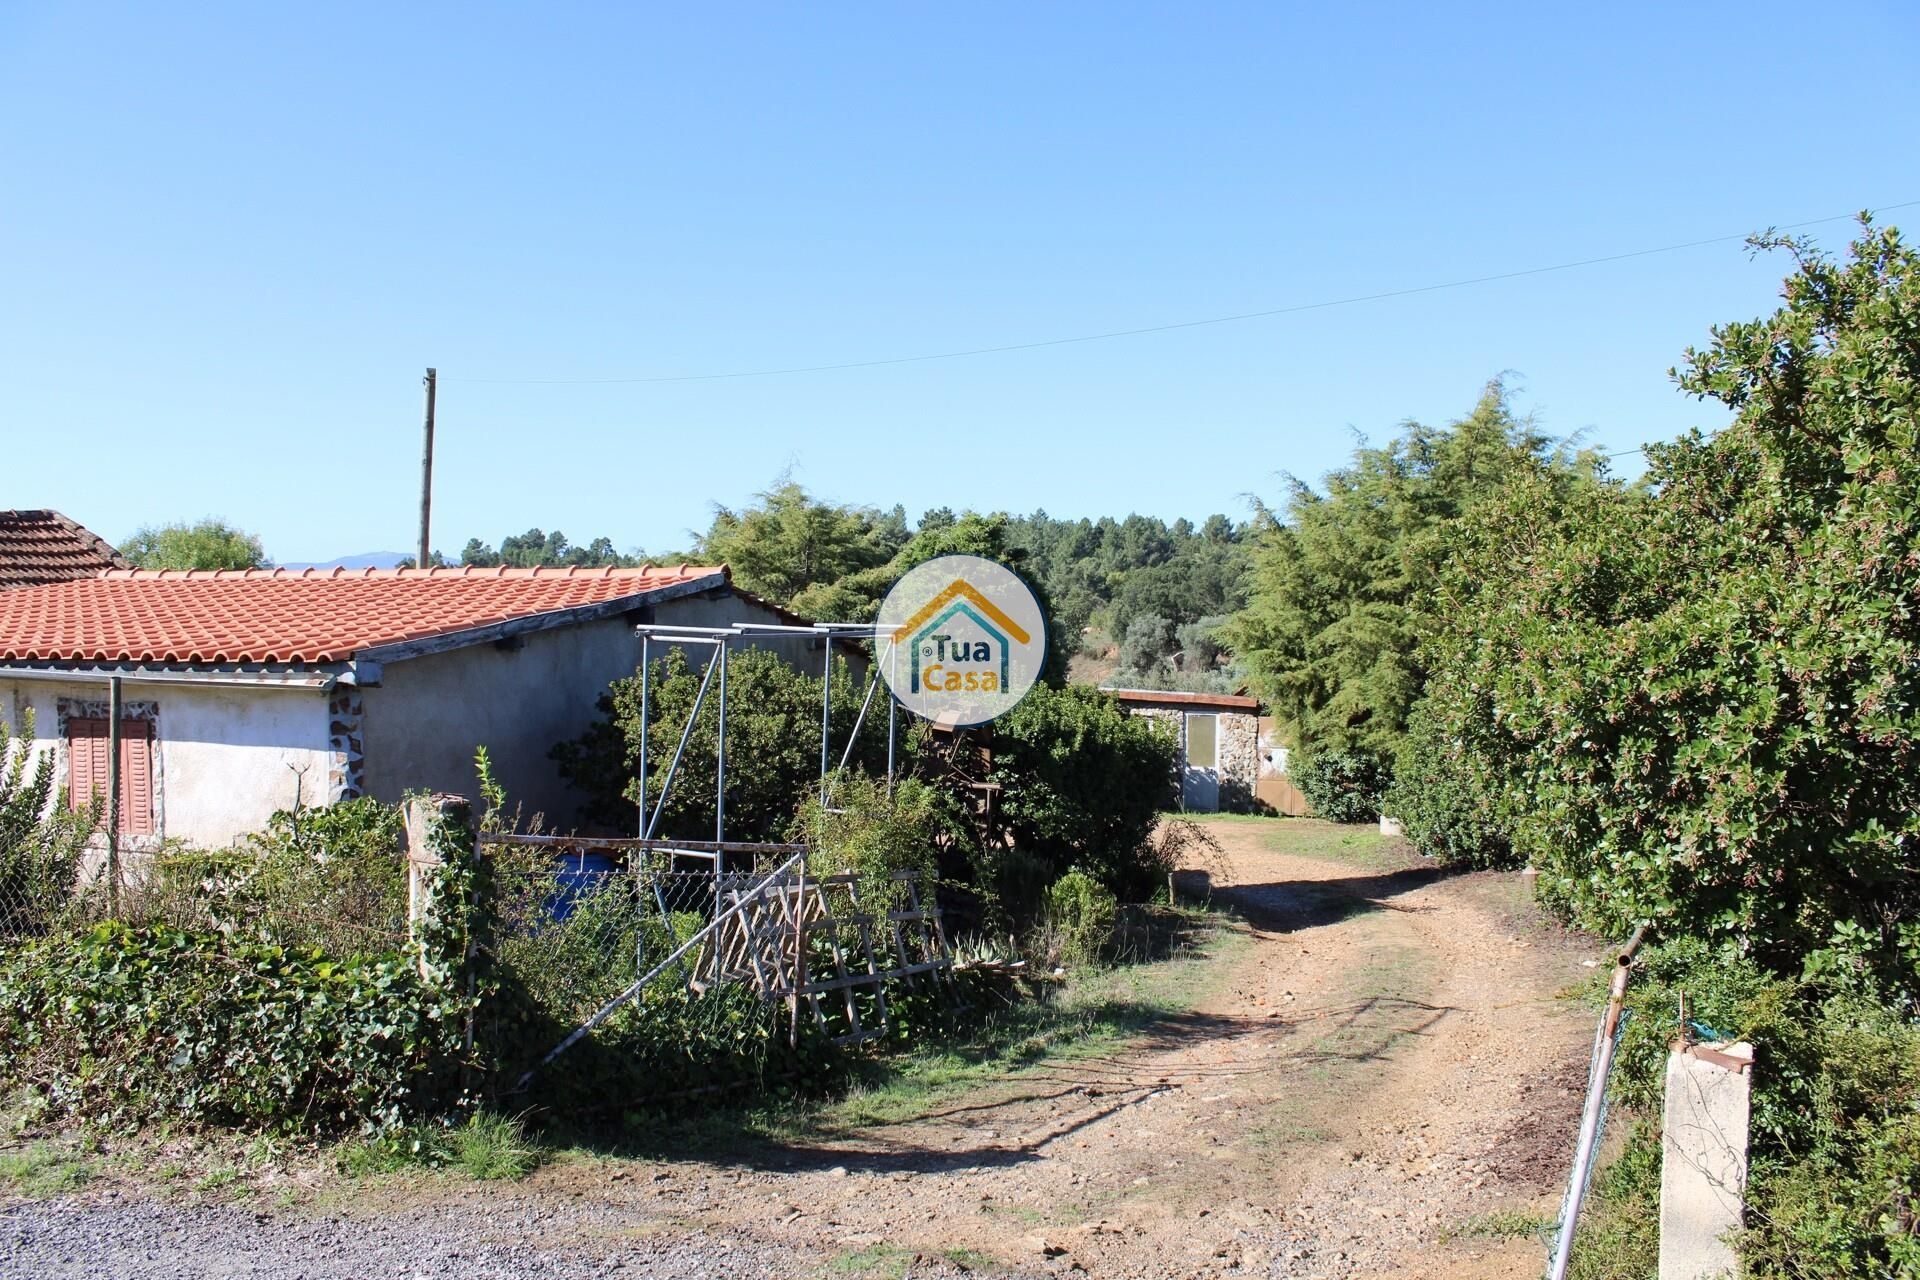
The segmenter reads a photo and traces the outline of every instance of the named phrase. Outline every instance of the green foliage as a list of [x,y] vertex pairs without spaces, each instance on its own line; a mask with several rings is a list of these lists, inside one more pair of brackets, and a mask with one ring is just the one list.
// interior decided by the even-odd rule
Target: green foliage
[[1282,513],[1268,517],[1254,552],[1249,602],[1227,627],[1225,639],[1247,669],[1255,689],[1298,733],[1308,751],[1360,749],[1389,760],[1399,746],[1408,713],[1421,692],[1426,673],[1416,651],[1442,532],[1517,475],[1551,475],[1569,483],[1594,472],[1598,460],[1554,448],[1529,420],[1513,415],[1505,386],[1496,378],[1468,416],[1440,430],[1409,422],[1387,446],[1356,448],[1353,463],[1326,476],[1324,495],[1295,480]]
[[1293,767],[1291,773],[1294,781],[1310,804],[1316,816],[1338,823],[1362,823],[1376,821],[1380,816],[1383,796],[1390,781],[1389,772],[1377,757],[1362,751],[1318,751]]
[[809,844],[808,872],[819,876],[850,872],[859,876],[863,899],[870,909],[894,908],[902,895],[895,881],[896,874],[920,872],[930,889],[938,874],[935,843],[943,835],[950,835],[957,824],[946,795],[925,783],[911,778],[899,780],[890,791],[884,779],[838,772],[832,779],[826,804],[810,794],[796,823],[796,833]]
[[1176,628],[1201,619],[1229,614],[1244,604],[1247,557],[1244,530],[1222,515],[1212,515],[1198,528],[1183,518],[1169,524],[1151,516],[1065,520],[1038,511],[1009,521],[1006,541],[1023,552],[1029,577],[1047,593],[1070,655],[1086,627],[1099,624],[1116,637],[1125,637],[1139,616],[1162,617]]
[[119,546],[120,554],[141,569],[232,570],[264,567],[269,564],[259,538],[211,516],[196,522],[142,527]]
[[[706,562],[729,565],[737,585],[788,605],[813,588],[824,587],[888,563],[907,541],[905,513],[898,507],[886,515],[874,509],[831,504],[811,498],[799,484],[786,480],[757,495],[757,503],[738,512],[719,507],[707,532],[698,539],[696,554]],[[813,614],[840,619],[839,614]]]
[[6,719],[0,719],[0,940],[44,932],[70,908],[88,839],[101,820],[102,800],[97,795],[87,811],[68,812],[64,790],[56,787],[54,754],[50,751],[34,751],[34,719],[29,709],[17,737]]
[[[726,817],[729,840],[776,840],[782,837],[803,799],[817,792],[820,769],[821,683],[766,649],[746,648],[733,651],[728,664],[727,750],[729,762]],[[557,745],[552,752],[563,776],[586,795],[581,815],[590,824],[625,833],[637,830],[641,682],[637,676],[616,682],[600,705],[604,718],[579,739]],[[671,790],[658,833],[686,838],[710,838],[715,825],[714,780],[719,717],[717,688],[709,690]],[[705,672],[705,662],[695,667],[678,647],[656,663],[650,696],[649,805],[656,804]],[[845,750],[865,690],[845,662],[836,662],[833,673],[832,739],[835,753]],[[871,771],[884,769],[887,728],[885,714],[868,715],[848,766]]]
[[1446,866],[1497,868],[1517,866],[1498,789],[1483,773],[1480,760],[1436,723],[1425,701],[1414,707],[1407,732],[1393,763],[1392,780],[1381,803],[1383,811],[1399,820],[1409,841],[1423,854]]
[[991,781],[1001,785],[999,814],[1018,849],[1057,876],[1077,866],[1125,899],[1137,901],[1153,892],[1161,873],[1153,857],[1152,837],[1157,813],[1169,798],[1178,746],[1166,727],[1144,717],[1128,716],[1112,696],[1084,687],[1051,688],[1042,684],[993,725]]
[[476,1181],[519,1180],[539,1166],[544,1152],[528,1132],[523,1119],[480,1108],[459,1121],[421,1120],[352,1142],[341,1149],[338,1159],[342,1171],[354,1177],[397,1173],[416,1168],[456,1168]]
[[411,957],[398,953],[338,961],[313,948],[238,941],[218,934],[107,923],[85,931],[52,935],[0,953],[0,1022],[11,1029],[0,1041],[0,1076],[21,1083],[46,1113],[119,1125],[158,1120],[323,1131],[383,1128],[443,1095],[460,1051],[463,1000],[422,983]]
[[1072,968],[1096,963],[1111,945],[1118,916],[1118,900],[1112,892],[1092,876],[1076,869],[1071,870],[1054,882],[1047,892],[1044,922],[1052,961]]
[[1894,232],[1866,229],[1843,264],[1789,246],[1800,264],[1775,315],[1717,329],[1710,349],[1691,353],[1681,386],[1734,408],[1737,419],[1719,434],[1649,448],[1650,493],[1591,488],[1550,507],[1538,486],[1520,486],[1478,513],[1436,595],[1453,624],[1435,633],[1431,700],[1442,733],[1460,742],[1499,793],[1515,851],[1543,871],[1541,889],[1582,923],[1617,937],[1639,923],[1736,942],[1783,974],[1809,953],[1836,946],[1910,989],[1920,968],[1920,640],[1920,459],[1920,262]]
[[91,1162],[81,1155],[62,1149],[51,1142],[35,1142],[16,1152],[0,1152],[0,1186],[30,1197],[40,1197],[69,1194],[80,1189],[95,1178],[95,1170]]
[[327,806],[275,812],[264,831],[251,834],[230,850],[169,852],[156,857],[150,882],[131,889],[124,907],[129,915],[157,917],[186,928],[211,927],[223,932],[289,946],[315,946],[337,955],[393,950],[406,935],[407,877],[402,842],[404,822],[400,811],[367,796]]

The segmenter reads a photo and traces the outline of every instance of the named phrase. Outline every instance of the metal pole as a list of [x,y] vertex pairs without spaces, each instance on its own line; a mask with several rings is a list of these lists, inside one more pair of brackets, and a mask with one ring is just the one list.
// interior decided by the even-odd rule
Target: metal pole
[[899,699],[892,693],[897,686],[897,644],[890,640],[885,658],[895,679],[890,683],[887,767],[887,790],[890,798],[892,793],[896,766],[896,747]]
[[430,545],[430,517],[437,378],[437,369],[428,367],[424,378],[425,404],[419,544],[416,566],[423,570],[429,567]]
[[108,790],[106,844],[107,859],[106,866],[110,905],[117,914],[119,898],[120,874],[118,841],[122,815],[121,805],[122,769],[121,765],[123,700],[121,678],[116,676],[109,679],[109,724],[108,729],[109,751],[107,786]]
[[695,703],[689,714],[688,719],[665,778],[652,815],[643,833],[643,838],[653,838],[664,810],[664,806],[679,765],[689,741],[710,682],[719,663],[719,652],[717,648],[715,655],[710,663],[697,693]]
[[1568,1270],[1579,1216],[1586,1193],[1602,1118],[1606,1107],[1606,1094],[1634,955],[1645,940],[1648,928],[1640,925],[1617,957],[1607,1005],[1597,1032],[1590,1067],[1589,1087],[1577,1140],[1573,1166],[1561,1211],[1558,1234],[1548,1273],[1550,1280],[1564,1280]]
[[827,779],[829,770],[832,637],[830,633],[825,638],[824,647],[822,716],[821,725],[820,778],[820,803],[824,809],[827,802]]
[[642,682],[640,712],[640,728],[638,782],[639,836],[646,836],[647,794],[649,774],[650,690],[650,636],[642,634],[641,670]]
[[[729,643],[723,638],[718,648],[719,676],[719,704],[716,746],[716,845],[724,841],[726,760],[727,682]],[[724,851],[716,856],[716,876],[723,870]]]
[[859,733],[864,724],[864,720],[881,678],[877,664],[861,706],[840,763],[840,769],[846,770]]

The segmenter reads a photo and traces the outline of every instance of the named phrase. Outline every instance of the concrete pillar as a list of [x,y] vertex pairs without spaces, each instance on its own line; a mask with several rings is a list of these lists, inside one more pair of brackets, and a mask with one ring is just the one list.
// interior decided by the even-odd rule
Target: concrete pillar
[[1737,1257],[1728,1240],[1742,1226],[1753,1050],[1748,1043],[1687,1045],[1676,1041],[1669,1058],[1664,1109],[1659,1271],[1660,1280],[1716,1280],[1739,1275]]

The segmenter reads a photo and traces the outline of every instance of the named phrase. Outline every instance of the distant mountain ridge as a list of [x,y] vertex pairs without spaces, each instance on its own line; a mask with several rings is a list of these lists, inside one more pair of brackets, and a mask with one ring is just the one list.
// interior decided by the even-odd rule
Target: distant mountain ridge
[[286,562],[279,567],[289,569],[330,569],[335,568],[356,569],[363,568],[390,569],[396,567],[401,561],[411,559],[411,553],[378,551],[351,555],[324,562]]

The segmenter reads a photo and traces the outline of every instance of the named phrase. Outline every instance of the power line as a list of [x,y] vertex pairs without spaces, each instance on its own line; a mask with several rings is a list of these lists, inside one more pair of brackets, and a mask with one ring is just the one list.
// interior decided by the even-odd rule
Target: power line
[[[924,354],[813,365],[695,374],[603,378],[474,378],[442,379],[477,384],[506,385],[620,385],[676,383],[753,378],[848,370],[948,360],[1039,349],[1248,321],[1424,294],[1594,266],[1748,239],[1751,233],[1738,233],[1561,263],[1321,301],[1199,319],[1035,341],[979,347]],[[1772,230],[1791,230],[1851,219],[1857,215],[1847,213],[1779,225]],[[1920,199],[1881,206],[1872,213],[1888,212],[1920,205]]]

